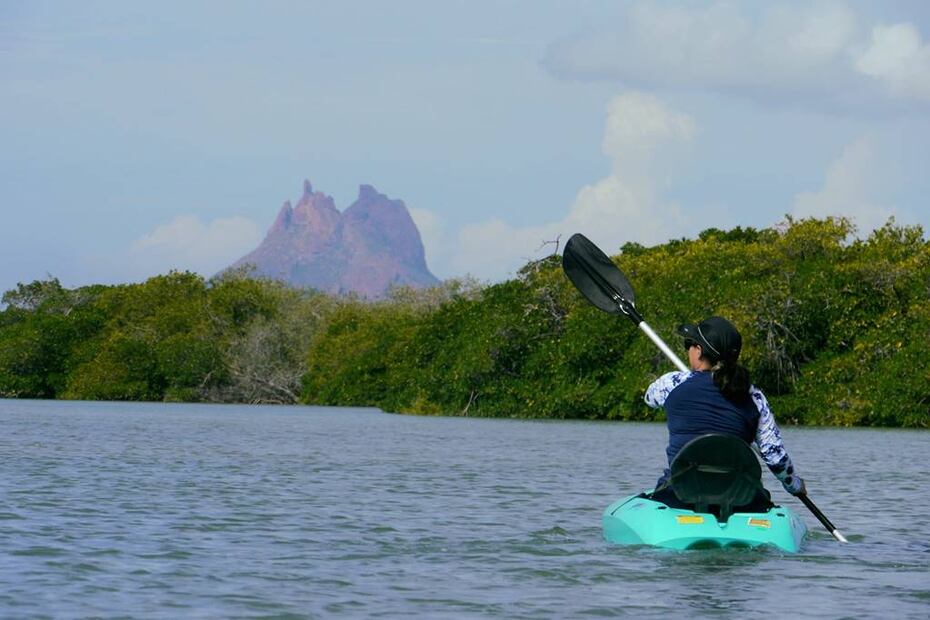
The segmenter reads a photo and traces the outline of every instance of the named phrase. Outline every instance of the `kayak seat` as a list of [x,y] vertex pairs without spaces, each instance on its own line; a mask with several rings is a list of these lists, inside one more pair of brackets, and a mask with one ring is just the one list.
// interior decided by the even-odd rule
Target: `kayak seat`
[[725,522],[737,507],[749,505],[760,492],[765,493],[761,480],[761,465],[748,444],[738,437],[720,434],[709,434],[695,439],[686,444],[676,456],[670,467],[669,485],[680,501],[686,504],[694,505],[697,512],[715,514],[721,522]]

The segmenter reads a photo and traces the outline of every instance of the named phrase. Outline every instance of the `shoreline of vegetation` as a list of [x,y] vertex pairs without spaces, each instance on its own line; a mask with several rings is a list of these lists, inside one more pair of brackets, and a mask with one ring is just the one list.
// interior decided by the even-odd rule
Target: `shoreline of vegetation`
[[[278,403],[373,407],[402,413],[542,418],[661,420],[664,415],[643,404],[642,393],[652,379],[671,368],[660,352],[627,321],[606,315],[588,304],[563,276],[558,255],[527,264],[514,279],[492,285],[458,279],[429,290],[394,289],[387,300],[373,302],[295,289],[238,272],[207,280],[195,274],[174,272],[136,284],[64,288],[53,278],[23,284],[4,294],[0,322],[0,397],[201,402]],[[651,248],[626,243],[614,258],[636,289],[640,308],[663,339],[675,344],[674,327],[716,313],[730,318],[744,334],[743,360],[769,399],[781,424],[930,428],[930,360],[924,348],[930,329],[930,248],[921,228],[889,224],[858,240],[848,219],[792,220],[768,229],[705,230],[697,239],[674,240]]]

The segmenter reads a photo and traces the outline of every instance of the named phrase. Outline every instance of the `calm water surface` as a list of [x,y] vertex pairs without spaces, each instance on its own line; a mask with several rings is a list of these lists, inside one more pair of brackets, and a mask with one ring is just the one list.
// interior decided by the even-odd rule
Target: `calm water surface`
[[677,552],[609,546],[601,538],[601,510],[616,497],[652,484],[663,464],[665,427],[653,424],[524,421],[405,417],[365,409],[0,401],[0,617],[295,618],[547,618],[687,616],[725,618],[763,614],[775,616],[925,618],[930,616],[930,434],[925,432],[786,428],[785,441],[808,482],[809,494],[852,542],[840,546],[766,473],[774,498],[797,508],[813,531],[800,555],[756,550]]

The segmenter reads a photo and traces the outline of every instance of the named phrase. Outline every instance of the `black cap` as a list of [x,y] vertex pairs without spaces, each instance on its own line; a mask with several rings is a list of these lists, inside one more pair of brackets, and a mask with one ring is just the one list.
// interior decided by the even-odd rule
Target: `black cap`
[[724,318],[717,316],[712,316],[695,325],[690,324],[680,325],[677,330],[678,334],[699,344],[702,348],[704,354],[717,360],[734,361],[740,356],[742,341],[740,334],[734,325]]

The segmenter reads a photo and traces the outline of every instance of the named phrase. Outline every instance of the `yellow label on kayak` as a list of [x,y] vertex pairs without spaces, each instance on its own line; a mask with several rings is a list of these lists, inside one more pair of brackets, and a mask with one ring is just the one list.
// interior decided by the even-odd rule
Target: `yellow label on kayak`
[[699,524],[704,522],[704,517],[697,515],[677,515],[677,522],[680,524]]
[[753,518],[749,518],[748,523],[751,526],[756,526],[766,528],[770,528],[771,524],[770,520],[766,519]]

